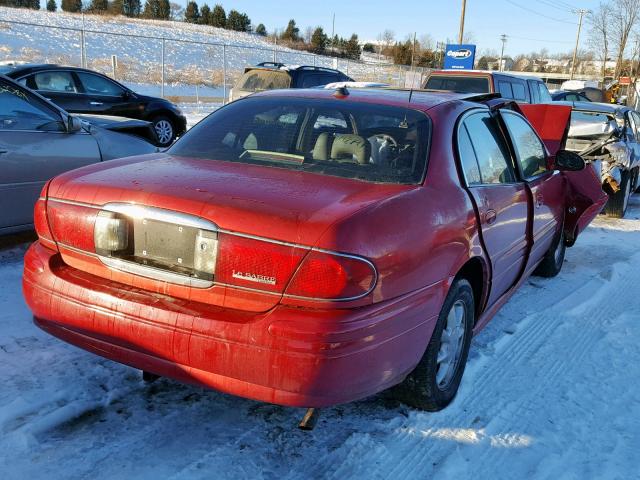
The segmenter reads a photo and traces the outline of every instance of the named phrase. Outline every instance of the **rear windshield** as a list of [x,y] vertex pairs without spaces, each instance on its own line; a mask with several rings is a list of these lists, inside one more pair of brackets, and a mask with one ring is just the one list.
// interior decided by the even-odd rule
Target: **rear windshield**
[[490,93],[489,80],[487,77],[458,76],[434,75],[428,79],[425,89],[450,91],[466,93]]
[[252,92],[276,89],[286,89],[290,87],[291,81],[291,77],[287,72],[275,70],[250,70],[241,76],[237,83],[237,87],[239,90]]
[[229,161],[350,178],[373,182],[413,184],[421,182],[425,171],[431,123],[425,114],[411,109],[374,104],[358,103],[344,100],[249,97],[229,104],[212,114],[192,129],[168,151],[174,155],[217,161]]

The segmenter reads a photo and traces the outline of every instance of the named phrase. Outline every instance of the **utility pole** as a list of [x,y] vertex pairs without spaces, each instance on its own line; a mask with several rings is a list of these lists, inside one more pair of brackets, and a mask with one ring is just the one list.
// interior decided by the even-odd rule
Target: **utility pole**
[[335,47],[334,43],[335,33],[335,12],[333,13],[332,22],[332,27],[331,46],[332,54],[334,53]]
[[507,36],[506,34],[502,34],[500,38],[502,43],[502,47],[501,51],[499,67],[499,71],[503,71],[504,70],[503,66],[503,62],[505,45],[507,41]]
[[573,80],[575,72],[575,68],[577,59],[577,55],[582,24],[584,15],[590,13],[590,10],[584,9],[580,9],[572,11],[574,12],[572,13],[579,14],[579,22],[578,26],[576,42],[573,57],[571,69],[570,80]]
[[462,44],[463,42],[464,30],[465,18],[466,4],[466,0],[462,0],[462,6],[460,23],[460,27],[458,39],[458,44]]

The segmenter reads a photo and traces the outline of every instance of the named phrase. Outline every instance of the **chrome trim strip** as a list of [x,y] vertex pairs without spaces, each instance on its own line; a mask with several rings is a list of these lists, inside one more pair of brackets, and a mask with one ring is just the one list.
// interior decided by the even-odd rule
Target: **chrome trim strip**
[[98,210],[102,209],[102,205],[98,205],[81,202],[63,199],[52,197],[47,197],[47,201],[50,202],[65,204],[84,207]]
[[[221,286],[288,298],[310,301],[327,302],[344,302],[356,300],[366,297],[376,288],[379,277],[378,272],[373,262],[364,257],[316,247],[312,247],[218,228],[216,224],[197,216],[133,203],[114,202],[101,206],[75,201],[52,198],[48,198],[49,201],[101,210],[107,210],[126,215],[130,213],[132,208],[139,208],[146,214],[150,213],[154,216],[145,217],[164,221],[168,218],[172,218],[185,225],[235,236],[306,250],[310,252],[314,251],[353,259],[365,262],[371,267],[374,277],[372,285],[368,291],[358,296],[345,298],[331,299],[298,296],[217,282],[215,280],[215,272],[213,282],[172,273],[159,269],[108,257],[104,257],[58,242],[62,246],[70,250],[97,258],[109,267],[157,280],[200,288],[207,288],[213,286]],[[160,276],[175,278],[175,280],[162,280]],[[139,271],[132,270],[130,266],[141,267]],[[120,268],[120,264],[128,264]],[[104,262],[107,258],[111,262]],[[193,281],[193,286],[189,281]]]
[[99,260],[108,267],[118,270],[152,279],[195,288],[208,288],[214,285],[214,281],[205,280],[178,274],[170,272],[165,270],[134,263],[111,257],[107,257],[96,255]]
[[91,252],[74,247],[63,242],[57,241],[58,246],[71,251],[94,258],[98,258],[98,255],[93,252]]
[[129,217],[149,219],[178,225],[212,231],[218,231],[218,227],[214,223],[197,216],[160,208],[147,206],[138,204],[114,202],[105,204],[100,210],[104,210],[122,214]]

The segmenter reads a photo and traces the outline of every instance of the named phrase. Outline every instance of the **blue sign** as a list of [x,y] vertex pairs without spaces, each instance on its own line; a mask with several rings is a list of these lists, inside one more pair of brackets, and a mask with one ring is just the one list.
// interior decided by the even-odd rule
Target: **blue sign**
[[476,46],[468,44],[462,45],[447,44],[445,52],[444,67],[446,69],[451,69],[468,70],[473,69],[474,65]]

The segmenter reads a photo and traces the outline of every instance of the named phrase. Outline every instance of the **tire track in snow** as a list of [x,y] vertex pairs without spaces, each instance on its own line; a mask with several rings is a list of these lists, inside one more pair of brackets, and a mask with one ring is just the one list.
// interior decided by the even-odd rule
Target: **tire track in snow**
[[[552,343],[548,343],[558,328],[562,328],[574,321],[577,314],[557,315],[558,306],[572,302],[563,302],[539,314],[534,314],[518,323],[515,336],[500,338],[496,344],[495,361],[489,368],[487,358],[480,358],[479,365],[471,365],[472,376],[471,383],[467,381],[452,407],[457,411],[451,416],[449,410],[436,414],[415,413],[381,445],[371,441],[370,435],[353,434],[349,442],[350,452],[346,446],[318,460],[311,470],[316,477],[339,478],[374,474],[368,467],[375,466],[375,478],[405,478],[413,472],[425,472],[433,469],[433,465],[441,463],[451,452],[455,442],[435,441],[429,443],[428,439],[439,438],[442,429],[451,426],[473,430],[477,411],[484,411],[489,420],[486,426],[480,430],[479,438],[470,432],[469,442],[486,441],[500,441],[500,437],[486,436],[488,426],[491,431],[499,431],[502,424],[509,425],[509,420],[532,407],[532,401],[547,387],[581,361],[598,337],[599,331],[597,327],[611,314],[610,301],[614,300],[616,305],[622,305],[620,301],[630,290],[596,278],[575,293],[574,298],[591,298],[590,303],[596,306],[587,324],[579,326],[568,356],[572,362],[554,362],[536,378],[535,387],[530,390],[518,370],[526,362],[544,366],[558,353]],[[626,285],[637,285],[637,274],[628,266],[621,282]],[[505,383],[511,387],[511,394],[497,398],[495,385]],[[505,404],[504,398],[513,398],[514,388],[524,401],[511,406]],[[325,466],[330,465],[341,465],[333,472],[327,472]],[[600,301],[608,293],[613,294],[609,302]],[[595,298],[589,293],[596,286]],[[350,462],[348,457],[357,458],[356,462]],[[367,471],[358,471],[364,465]],[[499,452],[506,449],[495,448]],[[484,371],[476,372],[484,367]]]

